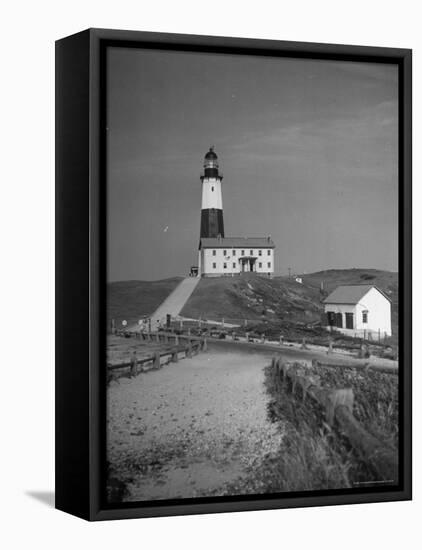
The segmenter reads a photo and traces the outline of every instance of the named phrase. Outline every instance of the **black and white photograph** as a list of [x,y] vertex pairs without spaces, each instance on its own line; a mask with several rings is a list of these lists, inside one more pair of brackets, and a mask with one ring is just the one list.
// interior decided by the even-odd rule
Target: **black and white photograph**
[[399,482],[399,372],[398,69],[397,64],[109,47],[106,60],[107,251],[106,495],[109,504],[184,499],[333,491],[397,486]]

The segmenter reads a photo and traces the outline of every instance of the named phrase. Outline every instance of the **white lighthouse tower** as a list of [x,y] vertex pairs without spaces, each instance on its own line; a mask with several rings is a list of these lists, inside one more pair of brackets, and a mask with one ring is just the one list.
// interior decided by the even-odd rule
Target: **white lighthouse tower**
[[223,207],[222,206],[222,181],[223,177],[219,174],[218,157],[211,146],[204,159],[204,173],[201,177],[202,187],[201,226],[200,231],[200,238],[209,238],[224,237]]

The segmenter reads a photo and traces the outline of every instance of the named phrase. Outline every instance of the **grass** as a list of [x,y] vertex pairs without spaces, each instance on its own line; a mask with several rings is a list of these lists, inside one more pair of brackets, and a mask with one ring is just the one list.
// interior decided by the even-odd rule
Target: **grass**
[[127,320],[129,325],[136,323],[140,318],[151,315],[179,283],[182,279],[181,276],[157,281],[126,281],[109,283],[107,287],[107,317],[109,327],[112,319],[116,320],[116,327],[121,328],[121,320]]
[[[251,482],[256,490],[263,493],[272,492],[320,490],[350,488],[361,482],[378,481],[376,474],[367,463],[356,455],[345,437],[325,423],[324,413],[319,406],[309,399],[302,403],[283,388],[279,390],[275,385],[273,368],[269,366],[266,370],[266,385],[270,398],[268,413],[271,420],[279,424],[285,434],[282,447],[277,456],[268,457]],[[322,387],[352,387],[355,395],[354,414],[366,429],[390,446],[397,448],[398,421],[397,377],[374,372],[360,374],[351,369],[333,369],[317,367]]]

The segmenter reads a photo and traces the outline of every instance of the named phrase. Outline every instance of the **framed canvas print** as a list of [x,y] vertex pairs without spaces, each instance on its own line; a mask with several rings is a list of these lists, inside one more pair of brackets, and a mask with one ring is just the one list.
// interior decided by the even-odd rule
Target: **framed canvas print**
[[411,50],[90,29],[56,42],[57,321],[56,350],[56,508],[92,520],[400,500],[411,499]]

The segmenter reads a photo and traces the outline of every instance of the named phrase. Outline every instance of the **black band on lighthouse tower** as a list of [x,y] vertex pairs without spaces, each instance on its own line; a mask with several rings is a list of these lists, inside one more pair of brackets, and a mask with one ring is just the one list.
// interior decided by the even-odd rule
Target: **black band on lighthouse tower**
[[218,158],[212,146],[205,156],[204,163],[204,174],[201,178],[202,184],[202,202],[201,217],[200,238],[224,236],[224,229],[222,199],[221,184],[223,177],[219,173]]

